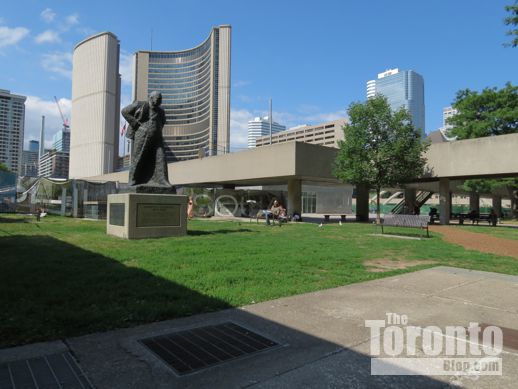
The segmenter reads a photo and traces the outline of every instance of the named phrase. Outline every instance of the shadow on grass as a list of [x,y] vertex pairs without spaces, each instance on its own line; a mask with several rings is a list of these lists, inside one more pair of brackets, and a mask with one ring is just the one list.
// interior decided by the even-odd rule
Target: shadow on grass
[[[23,217],[25,218],[8,218],[0,216],[0,223],[27,223],[29,222],[29,218]],[[36,220],[36,218],[34,216],[32,219]]]
[[207,231],[197,230],[188,230],[187,234],[191,236],[200,236],[208,235],[229,234],[235,233],[252,232],[258,232],[256,231],[245,228],[240,228],[242,229],[223,229]]
[[[222,300],[208,296],[140,269],[128,267],[112,259],[47,236],[15,236],[0,237],[0,347],[75,336],[94,332],[229,308],[229,304]],[[396,387],[443,387],[445,384],[427,377],[370,376],[370,357],[351,349],[240,309],[236,309],[189,319],[190,325],[196,327],[230,320],[269,337],[286,346],[240,361],[237,366],[243,373],[235,375],[235,364],[229,363],[219,367],[225,371],[205,370],[189,378],[191,387],[243,387],[250,383],[276,379],[283,373],[279,385],[296,387],[311,386],[317,374],[322,385],[348,387],[352,378],[363,387],[375,388]],[[121,365],[121,360],[129,361],[127,351],[122,347],[113,348],[110,335],[94,335],[94,347],[75,351],[82,366],[94,383],[100,383],[99,387],[148,387],[162,374],[160,368],[146,357],[139,358],[138,364]],[[173,386],[185,386],[187,377],[179,378],[167,373],[167,380]],[[172,332],[175,328],[175,322],[164,322],[162,331]],[[333,374],[322,374],[318,360],[325,360],[325,370],[331,369]],[[108,374],[112,366],[117,366],[117,374]],[[99,337],[109,337],[110,341],[99,342]]]
[[380,235],[396,237],[407,238],[418,238],[429,239],[433,238],[433,235],[431,234],[427,237],[426,232],[424,233],[401,232],[384,232],[382,235],[380,232]]
[[113,259],[77,247],[47,236],[30,236],[13,235],[0,238],[1,255],[0,264],[0,325],[0,347],[46,339],[53,339],[136,324],[189,315],[195,313],[212,311],[230,307],[225,302],[212,298],[139,269],[127,267]]

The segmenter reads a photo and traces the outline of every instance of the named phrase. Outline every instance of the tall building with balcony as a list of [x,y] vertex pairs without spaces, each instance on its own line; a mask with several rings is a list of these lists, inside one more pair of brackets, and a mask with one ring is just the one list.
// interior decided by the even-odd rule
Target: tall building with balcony
[[21,164],[24,135],[25,103],[26,97],[14,94],[7,90],[0,89],[0,162],[4,163],[12,172],[19,173],[21,169]]
[[201,155],[213,155],[229,153],[230,121],[230,82],[231,26],[223,25],[213,28],[208,38],[198,46],[188,50],[167,52],[149,51],[138,51],[135,55],[135,74],[133,86],[133,100],[146,101],[151,91],[160,91],[163,97],[162,106],[166,114],[166,123],[163,130],[163,135],[166,146],[166,157],[169,162],[197,158]]
[[378,74],[378,79],[367,81],[367,98],[373,97],[377,94],[381,94],[387,98],[389,104],[394,111],[402,107],[406,108],[410,113],[414,127],[420,130],[423,137],[425,133],[425,114],[424,91],[424,81],[422,76],[413,70],[400,71],[396,68]]
[[104,32],[92,36],[77,44],[73,53],[72,96],[72,107],[71,116],[72,124],[70,138],[70,178],[81,178],[101,175],[115,171],[118,159],[120,120],[120,103],[119,42],[116,36],[110,32]]
[[[269,136],[270,130],[270,124],[269,117],[257,117],[248,122],[248,148],[256,147],[256,139],[263,136]],[[271,127],[272,131],[272,135],[286,130],[286,126],[280,124],[276,122],[272,121],[272,125]]]

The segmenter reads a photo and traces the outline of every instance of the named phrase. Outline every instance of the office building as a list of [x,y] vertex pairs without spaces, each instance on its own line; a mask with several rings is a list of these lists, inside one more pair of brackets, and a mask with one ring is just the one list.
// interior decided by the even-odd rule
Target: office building
[[231,26],[220,26],[213,28],[208,38],[198,46],[188,50],[172,52],[138,51],[135,55],[135,73],[133,95],[134,100],[146,101],[151,91],[158,91],[162,93],[162,106],[166,114],[166,123],[163,129],[163,134],[166,147],[166,157],[169,162],[197,158],[201,155],[215,155],[229,152],[230,120],[230,70]]
[[[338,142],[344,139],[343,127],[347,123],[346,119],[336,119],[338,120],[310,126],[308,125],[298,126],[282,132],[272,135],[272,144],[297,141],[297,142],[301,142],[337,148],[339,147]],[[263,136],[256,139],[256,148],[270,144],[270,136]]]
[[450,106],[443,108],[443,128],[445,129],[449,129],[453,127],[453,126],[447,123],[447,120],[458,113],[458,110]]
[[[256,147],[256,139],[263,136],[269,136],[270,132],[270,122],[268,117],[260,118],[259,116],[248,122],[248,148]],[[272,121],[271,129],[273,134],[286,130],[286,126],[278,124],[277,122]]]
[[425,115],[424,92],[424,81],[421,75],[412,70],[401,71],[396,68],[378,74],[378,79],[367,81],[367,98],[373,97],[377,94],[381,94],[387,98],[389,104],[394,111],[402,107],[406,108],[411,114],[413,124],[415,128],[420,130],[423,137],[425,133]]
[[30,140],[29,143],[29,147],[28,151],[34,152],[38,153],[39,151],[39,141],[35,140]]
[[53,137],[53,140],[52,149],[63,152],[70,152],[70,130],[68,126],[64,126],[62,130],[57,132]]
[[83,178],[113,172],[116,168],[119,146],[120,106],[119,42],[114,33],[104,32],[88,38],[76,45],[73,54],[71,130],[70,139],[70,178]]
[[20,176],[33,177],[38,177],[38,169],[39,163],[38,159],[39,153],[39,142],[35,140],[29,140],[29,146],[28,150],[23,150],[22,153],[21,167],[19,172]]
[[26,97],[18,95],[12,94],[8,90],[0,89],[0,162],[6,165],[8,169],[15,173],[19,173],[21,168],[21,163],[23,146],[24,134],[25,104]]
[[69,179],[69,153],[55,150],[52,149],[45,152],[40,159],[39,164],[39,169],[38,176],[41,177],[52,178],[65,179]]
[[39,164],[38,159],[38,151],[33,151],[29,150],[23,150],[22,153],[21,168],[19,172],[20,176],[33,177],[38,177],[38,168]]

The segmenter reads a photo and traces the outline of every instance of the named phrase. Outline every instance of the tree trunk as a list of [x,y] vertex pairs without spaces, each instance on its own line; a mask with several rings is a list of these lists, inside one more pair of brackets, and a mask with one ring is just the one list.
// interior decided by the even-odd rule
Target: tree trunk
[[514,219],[518,219],[518,190],[516,189],[512,186],[507,186],[507,189],[510,197],[511,203],[511,218]]
[[381,224],[380,209],[380,188],[376,188],[376,224]]

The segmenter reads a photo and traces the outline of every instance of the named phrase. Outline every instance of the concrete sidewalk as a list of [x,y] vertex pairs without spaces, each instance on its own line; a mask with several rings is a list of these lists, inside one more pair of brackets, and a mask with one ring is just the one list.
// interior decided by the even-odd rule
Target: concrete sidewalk
[[[58,351],[70,351],[94,387],[111,389],[122,388],[346,388],[383,388],[446,387],[453,385],[474,388],[515,388],[518,381],[518,344],[516,336],[518,329],[518,277],[444,267],[438,267],[413,273],[270,301],[244,307],[103,333],[68,339],[63,342],[54,342],[0,350],[0,365],[16,360],[37,357]],[[453,325],[467,327],[471,321],[504,327],[504,350],[502,355],[503,376],[371,376],[370,329],[366,327],[365,320],[386,320],[388,312],[408,316],[408,324],[423,327],[434,325],[441,329]],[[176,373],[138,341],[145,338],[228,321],[235,323],[277,342],[280,346],[181,376]],[[418,342],[417,354],[422,355],[424,351]]]

